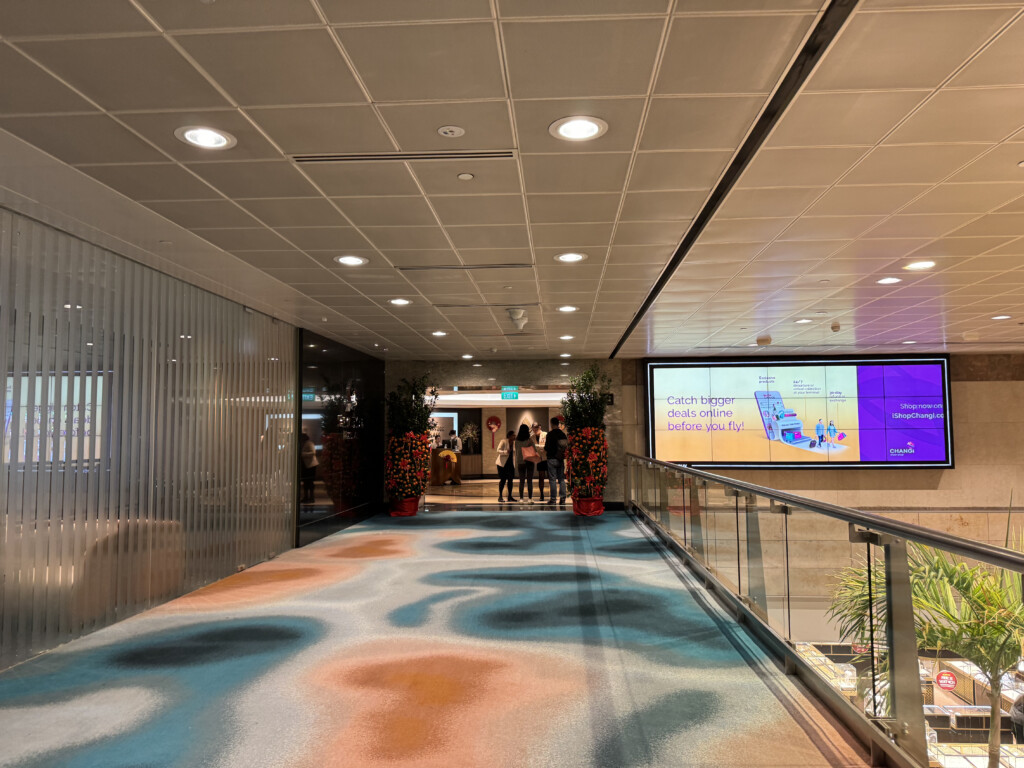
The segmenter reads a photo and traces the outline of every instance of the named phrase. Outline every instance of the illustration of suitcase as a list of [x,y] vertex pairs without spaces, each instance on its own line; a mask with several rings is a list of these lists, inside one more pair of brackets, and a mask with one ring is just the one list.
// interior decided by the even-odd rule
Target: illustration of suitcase
[[809,448],[815,448],[817,445],[817,441],[813,440],[811,440],[809,444]]
[[840,432],[837,436],[837,440],[842,441],[846,436],[844,432]]

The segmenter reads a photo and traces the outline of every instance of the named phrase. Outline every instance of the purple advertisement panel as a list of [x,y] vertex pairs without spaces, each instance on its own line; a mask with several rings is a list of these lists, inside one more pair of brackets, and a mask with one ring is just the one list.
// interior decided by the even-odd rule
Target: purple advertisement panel
[[700,465],[812,467],[952,466],[952,442],[947,358],[925,356],[913,358],[884,357],[786,360],[648,362],[650,455],[663,460]]

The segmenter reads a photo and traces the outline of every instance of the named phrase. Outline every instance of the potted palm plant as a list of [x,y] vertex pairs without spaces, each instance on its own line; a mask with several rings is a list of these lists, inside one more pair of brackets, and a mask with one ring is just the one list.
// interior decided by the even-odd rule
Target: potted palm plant
[[[1021,574],[981,564],[970,565],[947,553],[911,543],[908,547],[910,560],[912,601],[915,615],[915,630],[918,648],[925,651],[947,651],[976,665],[988,684],[991,713],[988,746],[988,767],[998,768],[1001,726],[1001,699],[1004,678],[1016,669],[1021,658],[1024,635],[1024,605]],[[830,616],[836,619],[842,636],[862,645],[884,631],[886,612],[884,575],[881,567],[876,565],[869,574],[867,566],[856,566],[843,570],[833,591]]]
[[437,390],[428,386],[427,376],[411,379],[403,379],[393,391],[386,393],[386,411],[388,426],[388,434],[385,458],[385,485],[389,498],[391,516],[408,516],[415,515],[429,479],[431,413],[436,403]]
[[569,443],[566,458],[566,472],[572,498],[574,514],[584,516],[595,516],[603,513],[603,493],[608,475],[608,449],[605,431],[605,416],[611,392],[611,380],[594,364],[578,376],[570,378],[570,388],[562,402],[562,410]]

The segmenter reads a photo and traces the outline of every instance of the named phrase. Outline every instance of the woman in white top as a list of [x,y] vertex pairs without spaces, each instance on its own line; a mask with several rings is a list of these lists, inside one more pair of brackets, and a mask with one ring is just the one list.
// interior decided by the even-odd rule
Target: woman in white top
[[508,502],[514,502],[518,501],[513,496],[513,488],[515,461],[513,457],[515,432],[508,431],[505,439],[501,440],[498,446],[496,462],[499,479],[499,502],[504,502],[503,494],[506,483],[508,488]]
[[548,474],[545,450],[544,449],[547,433],[543,432],[540,424],[534,423],[531,428],[533,437],[536,442],[541,461],[537,465],[537,471],[540,494],[540,502],[544,502],[544,491]]

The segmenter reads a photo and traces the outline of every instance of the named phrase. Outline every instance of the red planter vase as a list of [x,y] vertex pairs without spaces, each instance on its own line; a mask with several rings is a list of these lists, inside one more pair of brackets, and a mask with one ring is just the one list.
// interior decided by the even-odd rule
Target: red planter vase
[[420,497],[412,497],[404,499],[394,499],[390,500],[390,516],[416,516],[420,501]]
[[602,514],[604,510],[603,505],[603,497],[581,498],[578,499],[573,497],[573,510],[575,515],[580,516],[598,516]]

